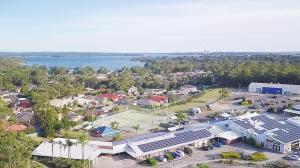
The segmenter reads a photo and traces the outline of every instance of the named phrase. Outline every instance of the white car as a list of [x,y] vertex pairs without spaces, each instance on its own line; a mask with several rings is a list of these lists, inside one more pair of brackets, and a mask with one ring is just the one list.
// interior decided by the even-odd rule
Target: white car
[[183,151],[179,150],[178,150],[175,152],[181,156],[179,157],[184,157],[185,155],[185,153]]
[[300,160],[300,157],[297,155],[289,155],[286,157],[292,160]]
[[161,156],[158,157],[158,160],[162,162],[167,162],[167,158],[161,155]]

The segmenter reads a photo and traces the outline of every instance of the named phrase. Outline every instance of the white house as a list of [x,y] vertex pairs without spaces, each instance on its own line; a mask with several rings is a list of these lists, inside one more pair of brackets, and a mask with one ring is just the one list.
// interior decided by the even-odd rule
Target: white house
[[78,104],[78,105],[83,106],[89,106],[90,104],[91,103],[96,101],[94,100],[92,100],[81,97],[83,96],[79,96],[77,97],[73,97],[61,99],[57,99],[51,100],[50,104],[55,107],[57,107],[61,108],[65,106],[65,105],[68,106],[73,106],[73,104],[76,100]]
[[128,94],[131,95],[138,95],[139,93],[138,88],[134,86],[130,87],[128,90]]
[[197,87],[192,85],[184,85],[180,87],[180,91],[185,94],[191,93],[192,92],[196,92],[197,91]]

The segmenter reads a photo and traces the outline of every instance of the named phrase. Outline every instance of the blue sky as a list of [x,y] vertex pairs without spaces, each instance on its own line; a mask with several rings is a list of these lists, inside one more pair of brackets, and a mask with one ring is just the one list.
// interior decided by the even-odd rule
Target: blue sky
[[300,51],[300,4],[299,0],[83,0],[0,0],[0,51],[86,51],[109,52],[166,52],[201,51],[205,48],[211,51]]

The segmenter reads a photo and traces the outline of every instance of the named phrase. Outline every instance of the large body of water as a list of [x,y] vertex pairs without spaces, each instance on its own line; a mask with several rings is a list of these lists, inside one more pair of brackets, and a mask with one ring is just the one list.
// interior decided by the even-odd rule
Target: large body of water
[[133,56],[65,56],[61,57],[43,56],[27,56],[22,58],[24,59],[26,65],[37,65],[49,67],[53,67],[54,66],[71,68],[89,66],[99,70],[100,67],[104,67],[107,68],[111,70],[121,69],[123,67],[127,67],[142,66],[145,64],[142,62],[136,61],[132,61]]

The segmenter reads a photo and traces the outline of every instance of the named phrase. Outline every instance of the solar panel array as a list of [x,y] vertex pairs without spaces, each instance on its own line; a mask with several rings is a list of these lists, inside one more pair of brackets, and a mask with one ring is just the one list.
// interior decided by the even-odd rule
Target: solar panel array
[[275,134],[274,137],[275,138],[284,143],[286,143],[298,140],[300,139],[300,127],[298,127],[292,124],[288,123],[280,123],[278,120],[272,119],[264,115],[261,115],[253,117],[251,119],[258,120],[264,123],[261,126],[268,130],[278,129],[280,130],[270,131]]
[[249,119],[246,119],[242,120],[235,120],[233,121],[244,128],[248,129],[252,129],[256,132],[260,134],[264,133],[266,130],[259,130],[257,129],[251,124],[250,123],[248,120]]
[[255,127],[249,123],[245,121],[239,120],[234,120],[234,122],[246,129],[250,129]]
[[143,152],[147,152],[159,149],[177,145],[180,144],[204,138],[211,136],[211,133],[208,131],[204,129],[200,129],[202,130],[192,131],[194,130],[177,133],[176,132],[175,137],[157,141],[152,142],[144,144],[138,145],[138,146]]

